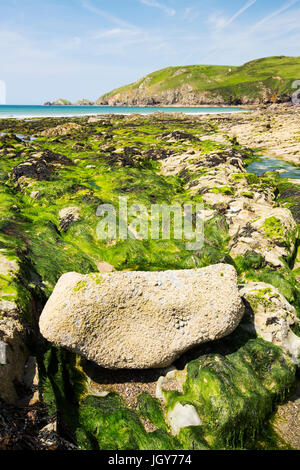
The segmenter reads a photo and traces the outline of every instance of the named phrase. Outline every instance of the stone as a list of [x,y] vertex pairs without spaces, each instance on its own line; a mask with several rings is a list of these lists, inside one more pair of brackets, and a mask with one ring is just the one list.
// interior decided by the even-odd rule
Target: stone
[[[274,207],[266,202],[260,203],[244,198],[233,202],[229,207],[229,210],[226,215],[229,228],[229,235],[231,236],[230,251],[230,255],[234,258],[245,255],[247,251],[251,250],[260,253],[268,264],[274,267],[284,267],[284,263],[283,258],[288,259],[293,255],[295,248],[297,229],[297,225],[290,211],[281,207]],[[245,232],[249,240],[245,243],[243,240]]]
[[294,363],[300,363],[300,338],[294,334],[290,327],[299,322],[295,308],[291,305],[279,291],[271,285],[263,282],[250,282],[241,288],[240,293],[243,298],[251,308],[250,316],[251,326],[257,334],[267,341],[271,342],[276,345],[281,347],[291,355]]
[[18,399],[18,385],[22,384],[23,378],[24,370],[28,355],[28,351],[25,342],[25,332],[23,326],[19,320],[6,316],[2,308],[0,310],[0,399],[8,403],[16,403]]
[[40,191],[32,191],[30,195],[31,198],[36,200],[39,199],[40,195]]
[[42,180],[47,180],[55,169],[60,167],[63,165],[73,165],[73,162],[67,157],[63,155],[55,153],[49,150],[46,150],[41,152],[32,153],[28,159],[20,163],[12,169],[11,173],[11,177],[13,181],[17,181],[19,182],[22,177],[41,181]]
[[167,418],[172,430],[172,433],[175,435],[179,434],[180,430],[184,427],[195,426],[201,426],[202,422],[194,406],[188,404],[183,406],[181,403],[177,402],[175,406],[172,410],[167,413]]
[[16,260],[9,259],[7,256],[2,255],[3,250],[0,249],[0,275],[5,276],[6,276],[10,274],[17,274],[19,271],[19,266]]
[[66,135],[82,130],[82,126],[78,124],[71,122],[60,125],[56,126],[57,127],[47,129],[39,134],[42,136],[47,137]]
[[60,224],[59,224],[61,231],[62,229],[65,233],[67,231],[70,226],[72,224],[80,219],[80,207],[67,207],[60,210],[59,215]]
[[95,264],[97,267],[99,272],[102,273],[108,273],[114,271],[116,271],[115,270],[114,266],[107,262],[103,261],[99,262],[95,262]]
[[42,335],[51,342],[79,354],[103,367],[114,369],[142,369],[166,367],[185,351],[199,344],[218,339],[228,335],[237,327],[244,313],[244,307],[238,291],[236,271],[231,265],[219,264],[200,269],[159,272],[118,272],[83,275],[75,273],[67,273],[60,278],[41,315],[39,324]]

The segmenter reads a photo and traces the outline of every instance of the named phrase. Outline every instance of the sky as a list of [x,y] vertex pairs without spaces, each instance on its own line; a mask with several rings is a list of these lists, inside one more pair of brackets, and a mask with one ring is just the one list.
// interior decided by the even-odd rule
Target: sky
[[239,65],[257,58],[277,55],[300,56],[300,0],[81,0],[0,0],[0,83],[6,82],[6,104],[40,104],[62,97],[74,102],[82,98],[95,100],[104,93],[118,87],[135,81],[153,71],[170,66],[197,64]]

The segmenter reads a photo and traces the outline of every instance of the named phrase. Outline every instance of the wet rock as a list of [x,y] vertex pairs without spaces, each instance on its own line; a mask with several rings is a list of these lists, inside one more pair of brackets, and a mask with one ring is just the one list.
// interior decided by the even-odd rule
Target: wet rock
[[78,207],[66,207],[68,208],[63,208],[59,213],[60,224],[59,224],[61,231],[62,229],[65,233],[67,231],[70,226],[71,225],[75,222],[79,220],[80,216],[80,208]]
[[197,137],[194,135],[186,132],[179,129],[172,131],[171,133],[167,132],[161,135],[162,139],[173,139],[177,141],[188,140],[197,140]]
[[73,161],[63,155],[57,154],[48,150],[45,151],[32,153],[29,158],[12,169],[11,176],[13,181],[17,181],[21,178],[29,179],[42,180],[47,180],[50,176],[53,171],[63,165],[73,165]]
[[76,273],[69,273],[62,276],[56,286],[42,313],[40,320],[40,329],[43,336],[53,343],[67,348],[107,368],[120,368],[137,369],[165,367],[171,363],[182,353],[195,345],[221,338],[231,333],[238,326],[243,314],[243,305],[238,292],[236,272],[232,266],[222,264],[200,269],[160,272],[119,272],[104,274],[81,275]]

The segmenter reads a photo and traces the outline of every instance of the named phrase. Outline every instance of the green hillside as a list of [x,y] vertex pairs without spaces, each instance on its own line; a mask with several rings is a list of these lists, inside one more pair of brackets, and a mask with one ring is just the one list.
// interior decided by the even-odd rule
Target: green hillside
[[249,62],[239,67],[233,66],[195,65],[176,67],[169,67],[152,73],[134,83],[116,89],[100,97],[97,103],[102,103],[115,97],[119,101],[141,100],[142,102],[148,99],[160,102],[168,101],[168,93],[171,100],[175,98],[176,103],[176,96],[172,97],[172,93],[177,92],[178,98],[184,99],[191,99],[191,93],[196,101],[199,99],[205,102],[204,100],[228,103],[242,102],[265,102],[279,100],[287,101],[294,91],[291,86],[294,80],[300,79],[300,57],[287,57],[281,56],[264,58]]

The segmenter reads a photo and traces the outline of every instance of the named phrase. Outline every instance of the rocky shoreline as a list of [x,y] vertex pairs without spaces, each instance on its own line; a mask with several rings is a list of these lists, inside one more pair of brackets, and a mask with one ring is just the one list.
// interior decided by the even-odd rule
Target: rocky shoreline
[[[165,449],[300,449],[300,429],[294,428],[299,414],[299,390],[297,383],[300,354],[299,302],[300,258],[299,249],[300,199],[299,186],[275,171],[259,176],[247,172],[247,165],[254,161],[258,151],[271,152],[299,166],[299,108],[278,105],[237,115],[191,116],[158,113],[150,116],[103,116],[72,118],[45,118],[29,120],[0,120],[0,186],[1,193],[0,248],[0,400],[0,449]],[[131,371],[119,365],[114,372],[101,364],[101,345],[96,347],[96,355],[86,355],[86,345],[79,339],[70,338],[71,326],[63,319],[55,334],[47,335],[55,321],[50,319],[47,328],[39,328],[39,318],[55,292],[58,279],[75,272],[80,281],[68,288],[69,302],[77,301],[100,302],[101,284],[118,299],[117,307],[132,312],[132,318],[138,319],[138,312],[132,311],[131,299],[140,291],[139,312],[149,312],[154,321],[154,304],[143,301],[157,282],[156,273],[180,272],[189,277],[203,270],[212,269],[210,288],[217,285],[216,271],[227,281],[227,272],[235,272],[237,297],[243,304],[244,316],[223,335],[209,333],[203,342],[198,339],[187,348],[180,335],[188,328],[195,332],[189,305],[168,303],[170,313],[174,307],[176,340],[170,347],[177,352],[168,363],[161,362],[156,369],[137,369],[137,361]],[[115,204],[120,196],[128,198],[131,204],[202,204],[205,223],[203,249],[189,252],[182,241],[137,239],[104,241],[97,239],[97,207],[102,204]],[[119,275],[132,287],[132,298],[118,290]],[[126,340],[133,330],[126,322],[127,335],[116,357],[131,349]],[[113,337],[105,346],[107,356],[115,351]],[[225,318],[233,318],[233,309],[229,303]],[[209,325],[219,326],[218,320],[207,317]],[[146,272],[152,286],[139,279]],[[154,356],[162,349],[154,344],[151,352]],[[87,283],[94,273],[98,273],[87,290]],[[158,314],[155,325],[164,321]],[[99,329],[102,320],[93,318]],[[220,304],[225,294],[220,287]],[[111,328],[119,328],[113,319]],[[89,321],[84,331],[90,333]]]

